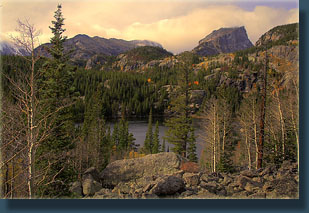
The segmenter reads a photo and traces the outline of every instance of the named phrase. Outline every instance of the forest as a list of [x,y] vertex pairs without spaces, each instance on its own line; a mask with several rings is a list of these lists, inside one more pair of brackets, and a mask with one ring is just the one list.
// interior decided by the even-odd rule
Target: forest
[[[1,198],[71,198],[75,196],[69,190],[70,183],[82,178],[83,171],[93,166],[101,171],[110,163],[116,160],[140,157],[166,151],[166,142],[173,145],[169,150],[199,165],[203,171],[232,173],[244,169],[255,170],[271,165],[279,167],[286,160],[298,162],[299,133],[298,118],[299,89],[298,70],[283,72],[281,68],[289,65],[279,61],[271,51],[279,45],[291,45],[286,41],[297,40],[293,26],[279,30],[287,36],[273,43],[267,43],[259,47],[232,53],[233,61],[223,63],[219,56],[201,57],[187,51],[175,56],[163,51],[152,54],[145,48],[139,48],[130,53],[131,60],[145,59],[149,61],[166,57],[177,57],[178,62],[170,68],[155,66],[141,72],[135,71],[125,72],[110,68],[102,71],[98,68],[88,69],[70,62],[70,52],[65,52],[63,46],[66,39],[61,5],[59,4],[50,28],[54,36],[50,40],[52,45],[47,50],[51,57],[45,57],[34,51],[39,33],[31,23],[18,21],[20,37],[15,37],[14,41],[27,50],[30,55],[24,56],[2,55],[1,88],[2,97],[1,116],[2,123],[1,146]],[[148,118],[148,130],[145,134],[145,141],[141,147],[136,144],[134,136],[129,132],[128,119],[134,117]],[[201,119],[202,125],[203,150],[199,159],[196,152],[196,133],[191,119]],[[168,128],[163,141],[159,139],[158,123],[153,123],[153,117],[164,117],[164,125]],[[201,90],[206,91],[201,104],[196,109],[192,99],[192,92]],[[111,119],[117,119],[117,123],[111,128],[106,122]],[[208,67],[198,67],[208,60]]]

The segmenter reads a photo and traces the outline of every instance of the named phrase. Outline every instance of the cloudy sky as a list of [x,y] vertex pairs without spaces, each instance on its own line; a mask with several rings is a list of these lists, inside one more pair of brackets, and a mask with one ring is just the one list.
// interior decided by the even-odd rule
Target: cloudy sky
[[78,34],[86,34],[90,36],[98,36],[108,38],[119,38],[127,40],[144,39],[155,41],[163,45],[164,48],[174,53],[178,53],[186,50],[190,50],[196,46],[199,40],[203,38],[214,30],[225,27],[245,26],[250,40],[254,43],[265,32],[275,26],[290,23],[298,22],[298,0],[292,0],[215,0],[101,0],[2,0],[0,9],[1,19],[0,38],[4,40],[8,39],[10,34],[14,36],[15,32],[17,19],[29,19],[41,32],[40,43],[48,42],[51,36],[51,32],[48,26],[51,26],[51,22],[58,3],[62,4],[62,9],[65,20],[66,35],[70,38]]

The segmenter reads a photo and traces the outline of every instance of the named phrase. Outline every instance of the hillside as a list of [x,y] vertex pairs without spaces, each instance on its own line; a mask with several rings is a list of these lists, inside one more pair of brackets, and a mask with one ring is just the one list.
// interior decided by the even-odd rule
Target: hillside
[[292,24],[277,26],[273,28],[261,36],[256,43],[255,46],[258,47],[267,45],[268,46],[284,45],[293,44],[299,44],[294,42],[294,41],[298,40],[299,34],[299,25],[298,23],[294,23]]
[[[137,47],[144,46],[151,46],[162,47],[161,45],[155,42],[150,41],[146,40],[136,40],[128,41],[114,38],[108,39],[96,36],[94,37],[89,37],[88,35],[80,34],[72,38],[66,40],[64,44],[64,50],[67,52],[72,51],[72,54],[70,56],[70,60],[76,63],[85,65],[85,62],[92,57],[99,55],[112,56],[116,56],[129,50]],[[44,44],[36,48],[36,51],[41,52],[46,56],[49,56],[45,49],[45,46],[49,47],[51,44]]]
[[129,71],[141,69],[143,70],[146,69],[146,64],[148,69],[151,65],[158,65],[162,59],[167,58],[173,56],[173,54],[160,47],[145,46],[143,47],[139,47],[135,48],[117,56],[117,61],[113,63],[113,68],[119,69],[122,71]]

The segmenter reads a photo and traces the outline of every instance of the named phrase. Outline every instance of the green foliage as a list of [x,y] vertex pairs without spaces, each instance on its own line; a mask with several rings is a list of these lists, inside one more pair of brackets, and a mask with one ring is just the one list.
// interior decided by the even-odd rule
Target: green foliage
[[152,153],[154,154],[159,153],[160,149],[160,145],[159,132],[159,122],[157,121],[155,126],[155,130],[153,136],[153,142]]
[[[299,36],[299,23],[295,23],[291,24],[283,25],[275,27],[268,32],[272,35],[273,34],[274,34],[278,35],[280,38],[278,40],[274,41],[271,40],[266,43],[264,41],[263,45],[268,47],[269,48],[273,46],[281,45],[285,45],[289,44],[286,42],[293,40],[298,40]],[[265,39],[265,35],[263,35],[262,38],[263,41]]]
[[168,128],[165,138],[169,143],[175,146],[171,149],[175,152],[183,156],[183,157],[187,157],[187,145],[190,140],[190,133],[192,126],[192,119],[189,113],[189,73],[190,69],[189,69],[188,65],[185,65],[180,68],[179,73],[179,81],[178,86],[180,87],[174,95],[171,101],[171,105],[170,109],[173,114],[172,117],[167,120],[165,124]]
[[[62,28],[63,24],[63,20],[61,10],[61,5],[58,5],[57,10],[55,13],[55,21],[52,21],[53,27],[49,27],[54,35],[51,39],[52,47],[48,50],[52,57],[46,61],[41,71],[41,78],[39,82],[39,97],[43,106],[46,106],[42,111],[42,117],[48,125],[49,130],[49,134],[45,141],[39,148],[37,152],[37,158],[41,158],[38,164],[37,163],[38,170],[48,166],[52,161],[52,165],[48,171],[48,177],[53,178],[52,183],[45,188],[44,187],[44,182],[39,192],[40,195],[53,196],[57,194],[59,196],[64,196],[68,194],[68,188],[63,188],[62,185],[67,186],[74,176],[75,172],[69,163],[70,161],[66,154],[70,150],[74,147],[74,139],[75,133],[73,114],[72,108],[75,94],[73,83],[74,75],[72,67],[66,65],[67,58],[63,50],[63,43],[66,39],[61,35],[65,30]],[[47,182],[51,180],[46,180]]]
[[63,24],[64,19],[61,11],[62,7],[60,4],[58,4],[57,9],[54,16],[55,20],[53,21],[52,22],[53,26],[48,28],[52,29],[51,30],[54,36],[52,37],[50,41],[52,45],[52,48],[49,48],[48,51],[56,62],[56,63],[60,65],[62,63],[66,61],[66,59],[64,53],[64,49],[63,44],[65,41],[67,37],[62,35],[63,32],[65,32],[65,29],[63,28],[64,22]]
[[143,46],[141,47],[137,47],[125,53],[130,60],[131,61],[139,61],[148,62],[152,60],[157,60],[162,59],[166,57],[172,56],[173,54],[160,47],[148,46]]
[[126,121],[123,117],[119,122],[114,124],[114,129],[112,134],[111,141],[112,146],[114,146],[116,150],[116,159],[123,159],[123,158],[128,156],[130,151],[137,151],[137,147],[135,143],[134,142],[135,138],[134,138],[132,133],[129,133],[128,125],[128,121]]
[[193,162],[197,162],[198,160],[196,153],[196,138],[194,132],[194,128],[192,127],[190,131],[190,136],[188,144],[188,157],[189,161]]
[[151,108],[149,115],[148,125],[148,129],[146,133],[146,137],[144,143],[143,151],[142,152],[146,154],[152,154],[154,144],[152,143],[154,142],[153,139],[152,122],[152,110]]

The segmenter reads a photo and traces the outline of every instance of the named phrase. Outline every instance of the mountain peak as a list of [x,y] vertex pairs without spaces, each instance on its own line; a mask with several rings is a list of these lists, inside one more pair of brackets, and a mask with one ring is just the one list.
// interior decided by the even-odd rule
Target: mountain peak
[[25,49],[18,47],[14,44],[8,41],[0,41],[0,55],[29,55]]
[[198,54],[199,55],[203,56],[214,55],[221,53],[227,53],[249,48],[253,46],[251,42],[248,38],[247,33],[244,26],[240,26],[242,27],[221,28],[217,30],[215,30],[211,33],[201,40],[200,39],[199,44],[195,49],[194,47],[193,52]]

